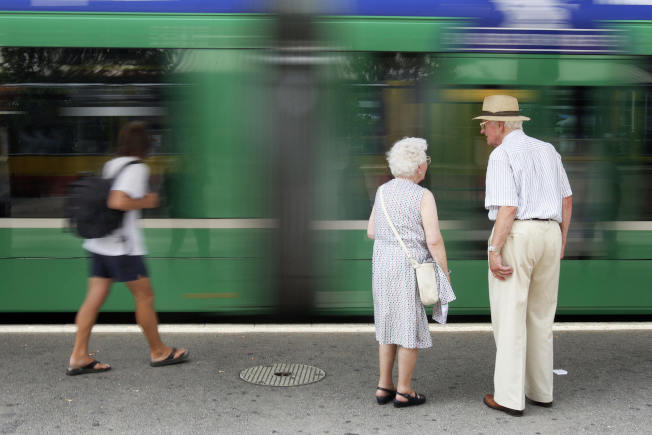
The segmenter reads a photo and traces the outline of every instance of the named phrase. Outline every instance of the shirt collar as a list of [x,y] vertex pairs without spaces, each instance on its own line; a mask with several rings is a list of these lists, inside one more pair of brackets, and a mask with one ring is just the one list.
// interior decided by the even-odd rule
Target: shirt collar
[[516,129],[518,130],[514,130],[509,133],[504,137],[502,142],[501,145],[505,143],[509,140],[515,139],[518,135],[524,134],[523,130],[521,129]]

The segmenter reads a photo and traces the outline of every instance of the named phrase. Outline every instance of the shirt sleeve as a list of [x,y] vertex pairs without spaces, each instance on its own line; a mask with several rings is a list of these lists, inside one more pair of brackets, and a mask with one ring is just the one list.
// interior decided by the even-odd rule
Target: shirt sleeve
[[147,189],[147,181],[149,177],[149,168],[144,164],[131,164],[122,171],[113,183],[112,190],[118,190],[126,193],[130,198],[137,199],[144,197]]
[[492,207],[509,206],[518,206],[518,194],[512,169],[507,155],[497,148],[490,156],[486,174],[486,185],[485,208],[490,210]]
[[567,175],[561,160],[561,156],[557,156],[559,157],[557,162],[558,172],[558,176],[562,199],[568,197],[572,195],[572,192]]

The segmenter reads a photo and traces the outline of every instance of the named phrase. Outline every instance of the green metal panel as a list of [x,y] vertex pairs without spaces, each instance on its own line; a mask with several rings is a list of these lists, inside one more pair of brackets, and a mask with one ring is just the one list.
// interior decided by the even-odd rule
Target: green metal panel
[[266,73],[262,63],[257,61],[253,52],[241,50],[189,50],[184,52],[181,65],[169,79],[175,83],[185,85],[174,87],[169,96],[170,117],[179,153],[182,157],[179,169],[178,184],[173,188],[171,217],[214,218],[269,217],[274,194],[271,180],[274,160],[273,145],[269,143],[270,129],[260,123],[268,118],[262,111],[266,106],[264,99],[267,92],[265,85]]
[[[178,229],[146,229],[145,236],[149,250],[147,262],[156,296],[156,306],[159,311],[184,312],[202,312],[265,313],[276,305],[272,284],[272,263],[269,259],[273,234],[272,230],[244,229]],[[0,271],[2,282],[0,289],[0,312],[75,312],[85,296],[88,261],[79,239],[58,229],[0,229],[1,252]],[[103,308],[104,311],[133,311],[133,300],[123,285],[116,285]]]
[[612,86],[652,82],[652,76],[637,67],[637,59],[626,56],[584,55],[526,55],[470,53],[442,55],[440,59],[442,72],[437,81],[443,84],[468,85],[533,86]]
[[[649,260],[568,260],[562,262],[558,306],[557,314],[652,314],[652,294],[649,290],[649,283],[652,278],[650,270]],[[316,312],[326,314],[357,315],[369,315],[373,313],[371,286],[371,261],[342,260],[336,263],[331,276],[323,280],[323,285],[316,298],[317,302]],[[450,315],[462,315],[489,314],[488,286],[487,281],[487,262],[483,260],[452,260],[448,262],[453,271],[452,282],[458,299],[450,305]]]
[[269,46],[273,20],[271,16],[248,14],[156,14],[121,13],[22,13],[0,12],[0,46],[67,47],[199,48],[257,48]]
[[[273,230],[179,229],[147,229],[146,238],[150,251],[147,261],[156,295],[156,306],[159,311],[192,312],[262,313],[272,311],[276,304],[273,286],[273,264],[268,253],[273,251]],[[57,229],[0,229],[0,241],[11,241],[12,258],[0,257],[0,276],[4,277],[0,290],[0,312],[73,312],[77,310],[85,294],[87,262],[78,239]],[[618,232],[616,238],[622,244],[633,237],[640,248],[631,252],[647,255],[644,259],[564,260],[562,266],[558,313],[563,314],[652,314],[652,294],[649,290],[652,273],[650,269],[650,249],[640,250],[652,245],[652,231]],[[372,314],[371,277],[371,243],[362,231],[322,231],[318,233],[318,245],[323,247],[314,278],[317,282],[316,312],[324,314]],[[451,314],[488,314],[487,261],[463,259],[456,257],[452,232],[443,231],[448,245],[453,284],[458,298],[451,306]],[[125,287],[117,284],[104,307],[104,311],[131,311],[134,303]],[[172,245],[176,246],[170,257]]]
[[[644,259],[576,260],[562,260],[558,309],[559,314],[652,314],[652,294],[649,290],[652,273],[650,269],[651,250],[647,249]],[[350,315],[368,315],[373,312],[371,289],[371,255],[372,243],[362,231],[334,231],[320,234],[319,243],[323,248],[316,305],[317,312]],[[486,260],[469,260],[456,254],[454,231],[442,231],[447,244],[450,267],[453,271],[452,282],[458,299],[450,306],[450,314],[489,314],[489,309]],[[636,231],[637,243],[652,245],[652,231]],[[616,239],[623,234],[632,234],[624,231],[617,234]]]
[[642,55],[648,55],[652,54],[652,21],[640,20],[641,21],[629,20],[624,21],[605,21],[604,24],[611,28],[625,31],[627,35],[627,51],[633,54]]
[[[262,313],[269,312],[275,304],[274,295],[265,286],[270,273],[268,260],[260,259],[174,259],[151,258],[147,260],[155,295],[155,306],[158,311],[177,312],[213,312]],[[3,286],[0,295],[0,312],[76,312],[86,294],[87,258],[71,259],[5,259],[0,262],[0,273],[3,277]],[[133,311],[134,305],[131,295],[123,284],[115,284],[102,310],[124,312]]]
[[452,25],[459,25],[461,21],[448,18],[378,17],[340,16],[342,17],[328,17],[318,18],[316,24],[320,35],[333,49],[347,51],[374,51],[433,52],[442,50],[442,36],[446,28]]

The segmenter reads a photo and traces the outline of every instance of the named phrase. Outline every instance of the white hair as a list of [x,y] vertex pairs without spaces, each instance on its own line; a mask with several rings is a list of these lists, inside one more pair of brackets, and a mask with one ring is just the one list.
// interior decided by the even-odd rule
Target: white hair
[[522,122],[524,121],[505,121],[505,128],[512,130],[522,129]]
[[425,139],[412,137],[406,137],[396,142],[387,153],[387,159],[391,173],[396,177],[411,177],[416,173],[418,166],[426,162],[426,155],[427,143]]

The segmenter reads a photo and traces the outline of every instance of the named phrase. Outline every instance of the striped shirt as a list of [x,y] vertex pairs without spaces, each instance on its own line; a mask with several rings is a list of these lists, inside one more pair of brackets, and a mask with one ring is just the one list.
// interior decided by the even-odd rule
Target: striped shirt
[[572,193],[567,176],[561,161],[561,157],[552,145],[528,136],[521,130],[515,130],[506,135],[501,144],[493,150],[489,158],[486,176],[486,186],[485,207],[488,211],[489,220],[496,221],[499,206],[517,206],[515,219],[552,219],[562,222],[562,198],[569,197]]

